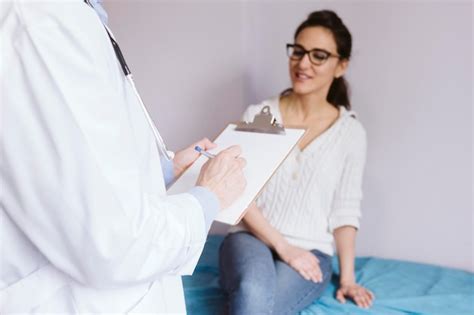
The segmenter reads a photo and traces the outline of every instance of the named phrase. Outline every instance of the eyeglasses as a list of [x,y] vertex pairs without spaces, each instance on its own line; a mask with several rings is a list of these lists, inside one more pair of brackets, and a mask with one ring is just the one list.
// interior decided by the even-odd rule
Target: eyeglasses
[[316,48],[308,51],[300,45],[296,44],[286,44],[288,57],[292,60],[299,61],[303,59],[306,54],[308,54],[311,63],[318,66],[324,64],[329,58],[333,57],[337,58],[341,58],[339,55],[333,54],[325,50]]

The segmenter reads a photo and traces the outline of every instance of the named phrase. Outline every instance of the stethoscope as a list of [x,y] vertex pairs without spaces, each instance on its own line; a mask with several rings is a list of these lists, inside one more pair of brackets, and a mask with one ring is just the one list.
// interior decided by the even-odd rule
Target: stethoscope
[[[133,80],[132,74],[127,64],[119,46],[117,42],[112,35],[109,29],[106,25],[102,23],[105,29],[113,47],[117,58],[119,62],[123,72],[126,78],[132,87],[135,95],[139,102],[144,113],[148,123],[152,130],[159,150],[164,157],[169,161],[173,159],[173,153],[167,150],[166,146],[161,136],[153,122],[137,90]],[[89,0],[84,0],[92,9],[93,7]]]

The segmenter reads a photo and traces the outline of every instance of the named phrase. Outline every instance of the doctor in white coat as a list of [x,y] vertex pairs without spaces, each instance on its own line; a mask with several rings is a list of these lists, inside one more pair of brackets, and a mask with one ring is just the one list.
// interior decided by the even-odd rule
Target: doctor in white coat
[[[81,0],[43,1],[0,1],[0,299],[0,313],[68,313],[152,313],[156,314],[185,313],[181,275],[192,273],[202,250],[210,224],[219,210],[231,204],[243,191],[245,184],[242,169],[245,164],[238,147],[231,147],[204,165],[195,188],[185,194],[166,195],[166,185],[198,157],[192,146],[176,154],[171,162],[161,155],[152,127],[130,83],[126,79],[107,34],[96,12]],[[197,143],[207,149],[214,147],[208,139]]]

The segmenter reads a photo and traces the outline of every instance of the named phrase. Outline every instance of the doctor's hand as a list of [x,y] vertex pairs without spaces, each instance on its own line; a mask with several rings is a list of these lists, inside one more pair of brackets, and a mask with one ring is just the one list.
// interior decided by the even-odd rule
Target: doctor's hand
[[246,186],[246,181],[242,171],[246,164],[246,160],[240,157],[241,151],[240,146],[232,146],[222,151],[214,158],[208,160],[201,169],[196,185],[205,187],[215,193],[220,202],[221,209],[224,209],[230,206],[243,192]]
[[200,146],[202,148],[206,151],[215,148],[217,145],[206,138],[205,138],[176,153],[173,159],[173,169],[175,178],[179,177],[182,173],[198,159],[200,155],[195,149],[196,146]]

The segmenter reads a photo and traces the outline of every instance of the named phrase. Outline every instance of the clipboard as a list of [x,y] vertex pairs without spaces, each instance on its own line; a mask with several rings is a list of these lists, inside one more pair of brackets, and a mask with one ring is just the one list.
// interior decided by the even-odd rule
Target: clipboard
[[[220,211],[215,220],[224,223],[232,225],[239,223],[249,205],[257,198],[265,185],[303,136],[306,130],[304,129],[285,128],[277,122],[271,113],[269,106],[265,106],[252,122],[240,122],[236,124],[231,123],[221,132],[214,141],[218,147],[208,152],[215,154],[232,145],[240,145],[242,149],[242,156],[248,161],[244,171],[244,175],[247,181],[247,185],[242,195],[229,207]],[[168,194],[174,194],[183,193],[194,187],[202,166],[209,159],[202,155],[184,172],[168,190]]]

